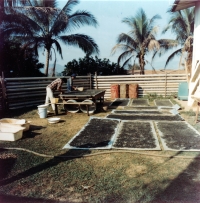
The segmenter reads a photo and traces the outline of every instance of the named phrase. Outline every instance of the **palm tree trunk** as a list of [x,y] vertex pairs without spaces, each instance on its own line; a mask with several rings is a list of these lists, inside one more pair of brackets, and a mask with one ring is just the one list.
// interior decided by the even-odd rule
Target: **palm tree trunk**
[[144,53],[142,53],[144,52],[140,53],[139,59],[140,69],[140,75],[144,75],[144,68],[145,64],[144,59]]
[[48,73],[49,63],[50,54],[50,50],[46,49],[46,60],[45,69],[44,73],[46,77],[48,77]]
[[55,73],[56,63],[56,59],[55,59],[53,68],[52,73],[52,77],[55,77]]

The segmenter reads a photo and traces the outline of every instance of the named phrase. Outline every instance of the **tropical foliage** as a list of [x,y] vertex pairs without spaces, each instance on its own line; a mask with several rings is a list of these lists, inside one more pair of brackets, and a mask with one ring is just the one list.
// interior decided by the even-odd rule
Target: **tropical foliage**
[[85,25],[90,25],[96,27],[98,23],[95,18],[92,14],[86,11],[77,11],[72,14],[72,8],[80,2],[77,0],[68,0],[64,7],[61,9],[56,9],[56,0],[49,0],[47,1],[43,0],[39,1],[35,0],[26,0],[24,4],[28,7],[16,7],[6,13],[6,17],[1,25],[1,34],[7,37],[11,40],[15,40],[22,43],[24,47],[29,47],[34,49],[36,55],[38,55],[38,49],[43,47],[46,52],[45,75],[48,75],[49,60],[52,54],[52,49],[55,49],[59,53],[61,57],[63,56],[60,41],[66,45],[76,46],[83,50],[86,53],[97,53],[97,55],[99,51],[97,45],[92,38],[87,35],[83,34],[73,34],[73,31],[78,28]]
[[44,67],[44,64],[39,63],[37,56],[35,56],[33,51],[30,49],[22,49],[19,43],[9,42],[4,42],[3,46],[0,51],[0,69],[1,73],[4,72],[4,76],[7,77],[40,77],[45,75],[39,70]]
[[168,31],[170,31],[175,34],[177,40],[180,46],[180,48],[173,52],[168,58],[165,66],[177,55],[181,55],[181,60],[183,57],[185,58],[186,66],[189,72],[191,69],[192,59],[193,41],[194,21],[194,8],[189,8],[187,9],[182,10],[172,13],[171,12],[171,16],[167,26],[164,28],[163,33],[165,33]]
[[75,74],[82,75],[95,74],[96,71],[98,75],[111,75],[122,74],[126,74],[126,71],[122,68],[119,67],[118,64],[114,63],[111,63],[109,59],[105,59],[105,57],[103,60],[98,58],[96,55],[94,59],[92,56],[87,55],[83,58],[79,58],[78,62],[76,59],[75,61],[75,59],[67,63],[67,65],[65,65],[65,68],[63,72],[63,75],[70,75],[73,73],[77,73]]
[[124,33],[121,33],[118,37],[117,41],[117,45],[113,47],[112,52],[113,55],[117,50],[122,50],[123,53],[118,57],[118,63],[122,62],[123,61],[124,62],[122,66],[123,67],[132,61],[134,65],[136,59],[138,59],[138,62],[140,66],[140,74],[144,74],[144,72],[145,64],[149,62],[145,59],[145,56],[151,51],[156,51],[160,49],[165,50],[166,50],[177,45],[176,41],[175,40],[165,39],[156,40],[156,35],[158,31],[158,26],[155,26],[155,22],[156,20],[162,18],[158,15],[156,15],[149,19],[148,18],[144,10],[140,9],[134,17],[124,18],[122,22],[127,24],[131,29],[129,33],[128,34]]

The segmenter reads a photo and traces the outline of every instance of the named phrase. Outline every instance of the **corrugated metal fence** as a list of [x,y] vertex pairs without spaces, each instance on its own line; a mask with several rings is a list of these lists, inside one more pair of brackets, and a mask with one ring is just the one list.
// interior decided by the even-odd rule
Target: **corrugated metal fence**
[[[6,87],[6,97],[9,108],[10,109],[25,107],[32,106],[36,106],[42,104],[44,104],[46,95],[46,86],[56,79],[56,77],[34,77],[30,78],[6,78],[3,80]],[[78,76],[74,81],[74,85],[77,86],[82,86],[86,89],[92,88],[91,77],[89,76]],[[67,85],[63,83],[63,90],[67,90]],[[56,92],[55,92],[55,96],[56,96],[60,93]]]
[[[139,97],[142,97],[147,94],[151,93],[155,93],[158,95],[170,95],[174,94],[178,92],[178,86],[180,82],[186,82],[186,74],[153,74],[151,75],[128,75],[106,76],[96,76],[98,75],[90,76],[78,76],[74,81],[74,86],[84,87],[84,89],[105,89],[106,91],[105,98],[110,98],[111,91],[110,90],[110,84],[131,84],[136,83],[139,85],[138,94]],[[46,92],[46,86],[57,78],[55,77],[34,77],[32,78],[9,78],[1,79],[0,91],[1,105],[0,109],[3,108],[2,103],[3,94],[2,87],[2,82],[5,86],[5,94],[7,98],[7,102],[10,109],[17,108],[40,105],[39,104],[44,104]],[[64,84],[62,89],[66,90],[66,85]]]
[[94,76],[93,80],[93,84],[94,88],[99,89],[106,89],[105,99],[106,98],[110,98],[111,93],[110,86],[112,84],[138,84],[138,97],[143,97],[143,96],[151,93],[155,93],[158,95],[168,96],[171,95],[178,93],[178,89],[179,83],[187,81],[186,76],[186,74],[154,74],[150,75],[132,75],[112,76]]

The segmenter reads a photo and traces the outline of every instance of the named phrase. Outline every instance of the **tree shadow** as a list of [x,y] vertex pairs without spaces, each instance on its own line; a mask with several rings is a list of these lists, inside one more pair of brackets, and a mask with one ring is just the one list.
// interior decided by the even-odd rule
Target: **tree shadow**
[[16,161],[16,158],[12,157],[8,157],[6,158],[0,158],[0,180],[3,180],[4,178],[5,177],[9,174],[14,165]]
[[[0,194],[0,202],[3,203],[59,203],[60,201],[46,199],[38,198],[24,197],[20,197],[9,195],[4,195]],[[71,203],[67,201],[64,201],[66,202],[62,202],[65,203]]]
[[40,130],[46,127],[34,125],[31,125],[29,130],[27,131],[25,131],[24,130],[23,135],[22,139],[33,138],[41,134],[42,133],[33,132],[36,130]]
[[[156,202],[157,203],[170,202],[177,203],[181,202],[182,203],[195,203],[200,202],[200,180],[199,176],[200,162],[200,153],[183,172],[175,179],[172,182],[164,191],[160,191],[160,193],[156,196],[152,202],[152,203]],[[163,180],[163,184],[165,184],[167,180]]]
[[[11,177],[0,181],[0,186],[3,186],[11,183],[15,181],[22,180],[20,179],[26,178],[40,172],[50,168],[56,166],[60,163],[66,161],[72,160],[75,159],[80,158],[84,155],[86,154],[90,154],[92,152],[89,150],[70,150],[66,152],[49,160],[48,161],[35,166],[14,176]],[[64,156],[70,156],[69,158]]]
[[13,117],[20,116],[29,112],[36,109],[37,105],[29,107],[27,107],[16,109],[10,109],[5,112],[4,116],[7,117]]

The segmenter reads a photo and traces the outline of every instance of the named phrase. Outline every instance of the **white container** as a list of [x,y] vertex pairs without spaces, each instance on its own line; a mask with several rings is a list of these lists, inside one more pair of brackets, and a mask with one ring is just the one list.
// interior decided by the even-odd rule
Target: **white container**
[[59,99],[60,98],[52,98],[51,101],[52,104],[58,103]]
[[[95,106],[94,102],[88,99],[89,100],[85,100],[81,103],[89,103],[88,106],[88,110],[89,114],[95,113],[93,112],[96,110],[96,106]],[[80,104],[80,109],[83,113],[87,113],[87,105],[85,104]]]
[[18,125],[22,124],[25,124],[26,122],[26,120],[24,119],[18,119],[8,118],[4,118],[0,120],[1,123],[15,124],[20,124]]
[[23,130],[26,128],[20,127],[15,127],[11,128],[3,126],[0,126],[0,140],[5,141],[15,141],[21,139],[23,135]]
[[77,113],[79,110],[79,104],[75,104],[78,102],[75,100],[68,100],[66,103],[66,105],[64,105],[65,108],[68,112],[73,113]]
[[60,121],[60,118],[50,118],[49,117],[48,122],[52,124],[57,123]]
[[29,130],[31,121],[27,121],[24,119],[14,119],[8,118],[4,118],[0,120],[0,126],[11,127],[9,128],[18,127],[16,126],[20,127],[24,127],[26,129],[22,130],[25,131]]
[[47,110],[48,104],[44,104],[46,105],[41,105],[37,106],[38,108],[38,113],[41,119],[42,118],[46,118],[47,116]]
[[83,91],[85,89],[82,87],[78,87],[77,90],[79,91]]

